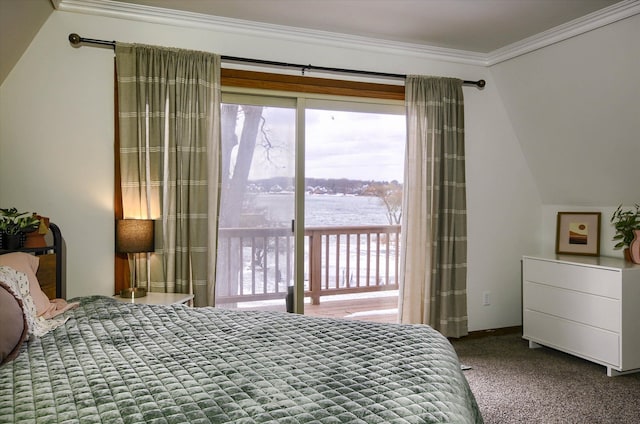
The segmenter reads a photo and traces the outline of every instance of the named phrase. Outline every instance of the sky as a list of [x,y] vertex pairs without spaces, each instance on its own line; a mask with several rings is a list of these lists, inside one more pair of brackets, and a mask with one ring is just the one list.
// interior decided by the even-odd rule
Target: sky
[[[359,180],[390,181],[403,181],[405,137],[406,126],[404,115],[334,111],[306,109],[305,135],[306,139],[305,154],[305,168],[306,178],[345,178]],[[270,176],[282,176],[293,175],[294,164],[295,110],[290,108],[264,108],[265,130],[273,147],[269,152],[270,157],[268,161],[264,149],[257,147],[255,152],[250,179],[258,179]]]
[[307,110],[306,133],[305,171],[307,177],[325,178],[330,177],[380,181],[403,180],[405,137],[406,124],[404,116],[321,110]]

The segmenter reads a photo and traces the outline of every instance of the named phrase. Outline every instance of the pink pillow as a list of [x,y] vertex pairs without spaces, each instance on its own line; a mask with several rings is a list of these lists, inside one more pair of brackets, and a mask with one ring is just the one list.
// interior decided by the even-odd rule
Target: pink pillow
[[51,305],[47,296],[42,290],[36,276],[39,263],[39,259],[37,256],[22,252],[14,252],[12,253],[0,255],[0,266],[7,266],[19,272],[25,273],[29,281],[29,285],[30,293],[33,299],[36,308],[36,312],[39,317],[50,309]]
[[19,299],[0,280],[0,321],[3,325],[0,325],[0,365],[10,361],[17,357],[21,346],[26,339],[28,334],[28,329],[25,316],[22,309],[23,301]]

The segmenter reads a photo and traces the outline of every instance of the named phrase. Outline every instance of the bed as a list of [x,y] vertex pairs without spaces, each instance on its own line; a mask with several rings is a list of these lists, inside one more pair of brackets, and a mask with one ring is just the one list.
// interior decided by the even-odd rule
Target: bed
[[[215,308],[193,308],[186,305],[144,305],[119,302],[109,297],[94,296],[75,299],[80,305],[53,318],[63,323],[39,337],[31,337],[20,346],[15,356],[0,366],[0,423],[293,423],[483,423],[478,406],[463,374],[455,352],[447,339],[429,327],[422,325],[383,324],[302,316],[283,312],[238,311]],[[10,269],[0,267],[6,280]],[[15,271],[18,280],[25,275]]]

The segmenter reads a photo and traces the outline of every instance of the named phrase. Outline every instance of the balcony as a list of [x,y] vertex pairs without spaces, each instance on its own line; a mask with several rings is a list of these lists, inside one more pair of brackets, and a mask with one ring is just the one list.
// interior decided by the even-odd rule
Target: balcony
[[[305,229],[304,267],[305,314],[310,315],[327,316],[390,322],[396,322],[399,263],[400,225],[376,225],[370,226],[310,227]],[[283,310],[283,300],[286,296],[288,286],[293,284],[293,236],[290,228],[230,228],[219,230],[218,248],[219,256],[218,263],[226,265],[218,269],[216,304],[223,307],[237,307],[250,304],[254,309],[272,309]]]

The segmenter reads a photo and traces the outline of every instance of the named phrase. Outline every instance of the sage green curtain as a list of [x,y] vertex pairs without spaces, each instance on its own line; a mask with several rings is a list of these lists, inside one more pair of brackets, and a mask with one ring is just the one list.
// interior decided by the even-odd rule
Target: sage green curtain
[[402,224],[399,309],[400,321],[404,323],[421,323],[430,325],[448,337],[459,337],[468,333],[466,287],[467,263],[467,248],[464,130],[464,114],[462,81],[457,79],[414,76],[409,76],[406,81],[407,137]]
[[119,130],[123,211],[125,218],[151,218],[156,220],[156,249],[148,265],[145,260],[138,271],[140,278],[135,285],[146,285],[146,269],[150,270],[149,285],[151,291],[185,293],[193,293],[195,306],[211,305],[214,301],[215,246],[217,198],[220,128],[220,58],[216,54],[151,46],[116,43]]

